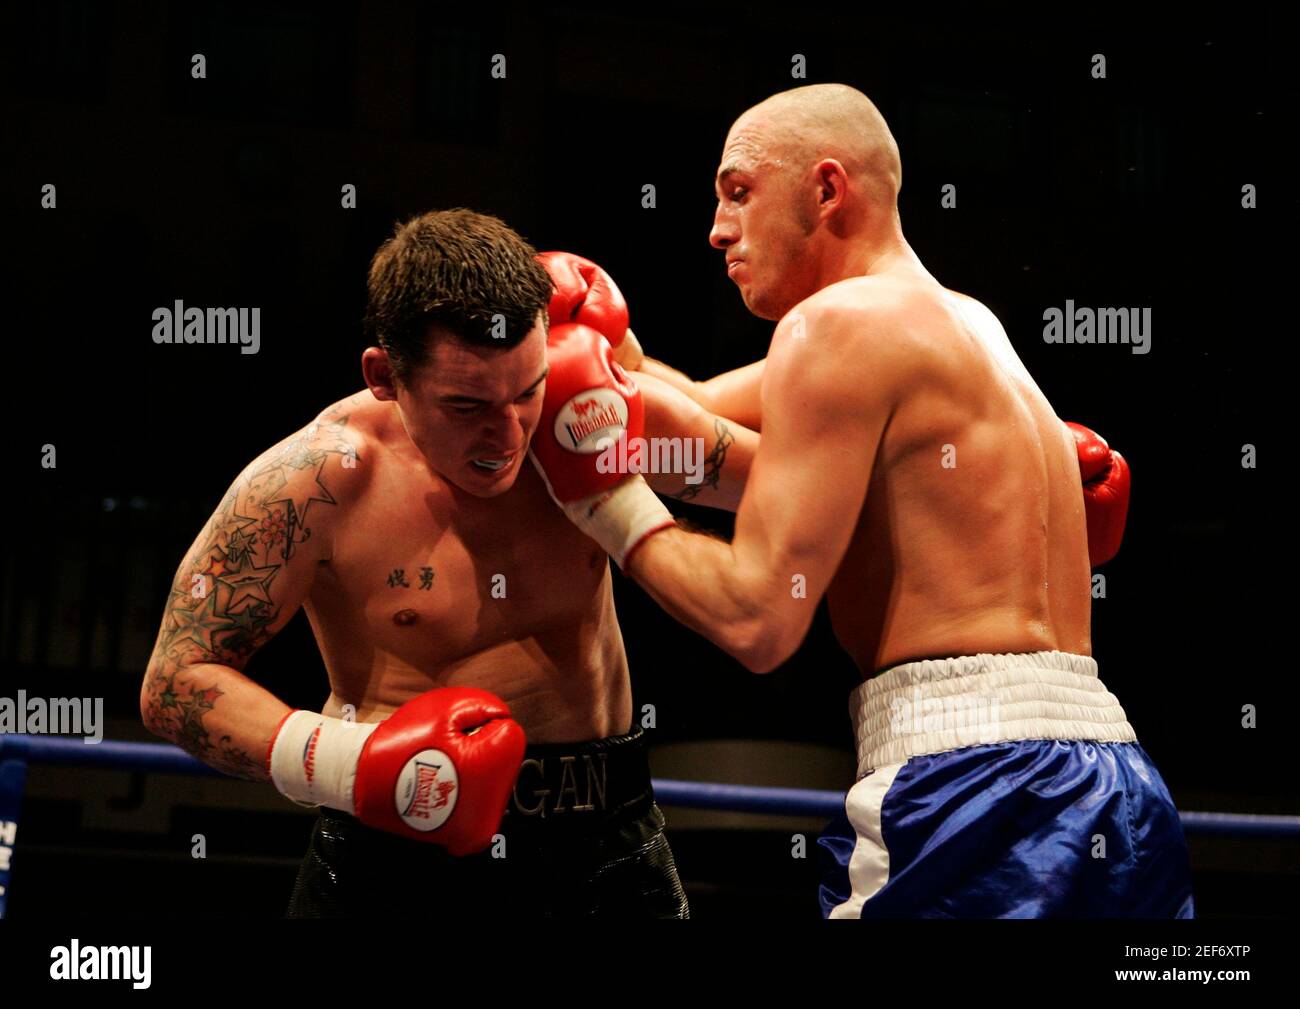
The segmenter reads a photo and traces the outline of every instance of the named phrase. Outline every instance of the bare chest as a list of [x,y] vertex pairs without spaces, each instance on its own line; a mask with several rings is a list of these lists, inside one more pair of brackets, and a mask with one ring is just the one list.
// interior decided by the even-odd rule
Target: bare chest
[[[508,493],[489,500],[459,495],[417,472],[396,468],[378,475],[335,533],[332,555],[318,583],[316,605],[331,628],[344,628],[355,643],[378,648],[417,668],[430,669],[504,645],[546,635],[572,638],[604,608],[600,605],[607,588],[607,561],[604,552],[572,526],[546,494],[541,482],[529,465]],[[335,640],[334,647],[348,649],[347,640]]]

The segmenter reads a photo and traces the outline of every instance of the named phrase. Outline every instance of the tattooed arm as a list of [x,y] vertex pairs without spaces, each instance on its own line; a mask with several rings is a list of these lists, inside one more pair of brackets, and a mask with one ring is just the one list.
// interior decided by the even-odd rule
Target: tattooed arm
[[645,435],[647,439],[678,438],[691,440],[679,456],[694,472],[646,473],[646,479],[655,491],[667,497],[734,512],[740,503],[751,463],[761,441],[758,433],[732,420],[715,415],[674,387],[643,371],[634,376],[645,403]]
[[220,771],[249,780],[268,780],[264,760],[269,740],[289,707],[241,672],[250,657],[285,626],[309,593],[319,564],[329,559],[332,525],[362,471],[356,432],[348,428],[348,417],[336,407],[256,459],[236,479],[177,569],[139,700],[144,725]]

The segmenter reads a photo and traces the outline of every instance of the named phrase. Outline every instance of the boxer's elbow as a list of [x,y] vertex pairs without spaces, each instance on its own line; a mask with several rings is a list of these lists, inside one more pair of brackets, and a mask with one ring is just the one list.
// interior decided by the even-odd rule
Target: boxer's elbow
[[737,551],[734,564],[722,582],[728,617],[721,625],[727,628],[719,643],[751,672],[765,674],[776,669],[792,656],[802,641],[810,624],[807,600],[788,595],[783,581],[768,563],[754,563],[751,555]]
[[748,671],[759,675],[763,675],[772,672],[782,664],[788,656],[782,657],[779,652],[770,650],[759,652],[749,652],[737,657]]
[[794,654],[802,640],[803,631],[791,626],[788,620],[777,614],[762,614],[735,626],[727,650],[751,672],[762,675],[771,672],[781,666]]
[[160,716],[162,706],[159,695],[159,684],[167,682],[156,655],[150,660],[139,695],[139,709],[143,726],[152,734],[169,740],[166,727]]
[[146,686],[141,689],[139,700],[139,708],[142,724],[152,735],[163,736],[155,719],[156,705],[151,691]]
[[141,721],[145,729],[152,735],[162,737],[163,733],[158,726],[153,715],[151,702],[143,696],[140,701],[140,711]]

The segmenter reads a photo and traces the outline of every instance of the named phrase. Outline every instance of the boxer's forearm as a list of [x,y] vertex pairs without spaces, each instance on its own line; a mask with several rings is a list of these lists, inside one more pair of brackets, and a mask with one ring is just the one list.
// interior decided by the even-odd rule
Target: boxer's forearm
[[689,397],[698,404],[706,406],[702,398],[706,393],[698,383],[682,372],[656,359],[646,356],[641,361],[638,371],[639,375],[649,375],[671,386]]
[[651,375],[673,386],[710,412],[733,421],[754,431],[760,431],[762,422],[760,396],[760,390],[765,361],[761,360],[721,374],[702,382],[694,381],[683,373],[653,358],[645,357],[640,366],[640,373]]
[[[644,475],[652,488],[661,495],[695,504],[735,511],[743,494],[751,463],[758,450],[760,436],[755,432],[709,412],[675,388],[651,376],[640,374],[637,378],[645,407],[645,436],[650,446],[660,445],[659,464]],[[665,455],[671,465],[662,465]]]
[[671,528],[649,537],[633,554],[624,572],[634,578],[670,615],[728,652],[752,671],[760,673],[771,671],[793,652],[807,627],[793,627],[789,593],[776,577],[762,567],[737,556],[731,543],[680,528]]
[[766,360],[760,360],[746,366],[723,373],[701,384],[706,407],[713,412],[757,432],[762,428],[761,386]]
[[215,663],[180,664],[156,657],[150,665],[141,693],[141,711],[144,724],[155,734],[163,737],[215,769],[246,780],[264,781],[270,779],[265,765],[266,750],[277,727],[291,708],[235,668]]
[[682,466],[680,472],[647,473],[647,480],[657,493],[677,500],[735,512],[743,495],[750,466],[757,452],[760,437],[757,433],[701,410],[695,424],[682,430],[690,456],[690,466]]

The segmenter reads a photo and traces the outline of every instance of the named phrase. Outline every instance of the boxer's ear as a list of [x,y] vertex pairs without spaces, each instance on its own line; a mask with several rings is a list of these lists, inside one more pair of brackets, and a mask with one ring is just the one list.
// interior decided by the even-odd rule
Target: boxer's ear
[[361,364],[364,380],[375,398],[381,401],[397,401],[397,379],[389,355],[384,349],[377,347],[368,347],[363,351]]

